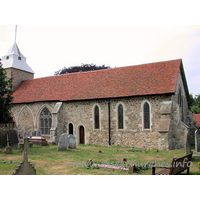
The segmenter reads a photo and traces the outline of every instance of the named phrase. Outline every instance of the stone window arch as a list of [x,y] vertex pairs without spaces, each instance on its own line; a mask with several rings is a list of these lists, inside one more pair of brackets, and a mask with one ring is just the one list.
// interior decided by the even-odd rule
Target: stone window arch
[[41,131],[43,135],[50,135],[50,130],[52,123],[52,117],[51,113],[47,107],[44,107],[40,114],[39,121],[39,128]]
[[118,107],[117,111],[118,115],[118,129],[124,129],[124,109],[122,104],[119,104]]

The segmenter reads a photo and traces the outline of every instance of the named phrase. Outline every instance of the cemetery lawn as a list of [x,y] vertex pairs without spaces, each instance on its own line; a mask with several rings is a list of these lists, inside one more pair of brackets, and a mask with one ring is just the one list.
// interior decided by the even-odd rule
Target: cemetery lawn
[[[136,162],[139,166],[144,166],[144,161],[158,163],[167,162],[171,163],[173,157],[180,157],[186,155],[185,150],[177,149],[179,150],[166,150],[168,151],[160,150],[146,150],[145,152],[141,149],[133,149],[132,153],[130,147],[112,146],[85,145],[78,145],[76,149],[69,149],[66,151],[57,151],[57,145],[41,146],[37,145],[33,145],[33,147],[29,149],[29,162],[34,165],[37,175],[100,175],[141,175],[143,174],[150,175],[152,171],[152,168],[145,170],[142,168],[137,168],[137,172],[133,173],[123,171],[119,171],[107,169],[98,169],[90,167],[85,167],[87,159],[92,159],[93,162],[104,163],[110,162],[112,164],[118,165],[119,158],[127,158],[127,162],[134,163]],[[0,175],[11,175],[15,170],[19,164],[14,164],[11,162],[21,162],[22,156],[21,150],[16,147],[12,147],[12,154],[4,154],[4,148],[0,148]],[[190,168],[190,175],[200,175],[200,165],[197,163],[200,162],[200,158],[192,158],[192,165]],[[97,153],[100,149],[103,153]],[[194,148],[192,150],[194,153]],[[7,163],[2,162],[6,161]],[[186,171],[183,173],[186,174]]]

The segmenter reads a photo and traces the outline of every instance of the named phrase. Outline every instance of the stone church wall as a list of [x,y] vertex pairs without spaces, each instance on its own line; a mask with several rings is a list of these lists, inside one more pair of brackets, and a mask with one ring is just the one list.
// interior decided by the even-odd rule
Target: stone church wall
[[[110,99],[110,127],[111,145],[116,145],[129,146],[138,148],[157,149],[165,149],[184,148],[185,136],[186,128],[180,124],[180,111],[179,106],[174,101],[172,111],[170,115],[161,115],[160,113],[161,103],[171,101],[173,97],[169,95],[156,95],[152,96],[123,98],[115,99]],[[109,129],[108,100],[92,100],[86,101],[63,102],[57,114],[56,112],[57,129],[55,142],[57,142],[62,133],[69,133],[69,123],[73,124],[73,131],[77,144],[80,144],[80,127],[83,126],[85,135],[85,144],[109,145]],[[26,130],[32,131],[39,129],[39,117],[43,108],[47,107],[52,114],[53,119],[53,110],[55,110],[57,102],[38,102],[40,103],[19,104],[15,104],[12,111],[16,125],[21,133]],[[145,102],[148,102],[150,106],[150,129],[144,129],[143,120],[143,106]],[[124,129],[118,129],[117,109],[119,104],[123,105],[124,111]],[[170,129],[168,133],[159,132],[160,119],[171,119]],[[94,127],[94,107],[98,104],[100,115],[100,127],[97,131]]]

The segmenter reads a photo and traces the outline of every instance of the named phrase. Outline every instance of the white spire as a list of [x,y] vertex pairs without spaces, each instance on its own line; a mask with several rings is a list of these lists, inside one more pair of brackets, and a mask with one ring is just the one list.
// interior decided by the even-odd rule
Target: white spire
[[26,58],[21,53],[18,47],[16,42],[17,30],[17,24],[15,27],[15,38],[14,43],[6,55],[3,56],[2,59],[3,68],[14,68],[18,69],[32,73],[34,73],[34,72],[29,66],[26,62]]

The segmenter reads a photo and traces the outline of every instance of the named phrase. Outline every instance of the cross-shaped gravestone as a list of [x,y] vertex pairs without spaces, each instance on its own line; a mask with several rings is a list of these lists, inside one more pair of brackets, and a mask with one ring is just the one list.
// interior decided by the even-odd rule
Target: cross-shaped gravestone
[[18,167],[13,174],[14,175],[36,175],[36,171],[30,162],[28,162],[28,152],[29,144],[29,140],[28,138],[24,138],[23,142],[22,144],[18,144],[22,150],[22,161],[21,165],[18,166]]

